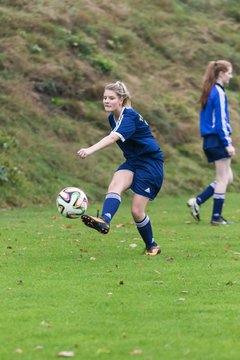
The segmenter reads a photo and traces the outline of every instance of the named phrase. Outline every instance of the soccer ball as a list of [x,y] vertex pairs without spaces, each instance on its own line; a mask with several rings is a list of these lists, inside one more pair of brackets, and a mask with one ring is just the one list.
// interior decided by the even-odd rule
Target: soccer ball
[[80,189],[76,187],[67,187],[60,191],[60,192],[57,197],[56,202],[57,208],[60,214],[61,213],[65,217],[73,219],[81,217],[82,213],[83,215],[86,210],[88,205],[88,200],[86,194]]

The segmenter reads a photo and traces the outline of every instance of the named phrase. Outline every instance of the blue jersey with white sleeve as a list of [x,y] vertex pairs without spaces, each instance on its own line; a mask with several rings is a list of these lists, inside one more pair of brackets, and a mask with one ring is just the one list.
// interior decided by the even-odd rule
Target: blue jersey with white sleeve
[[228,103],[226,95],[224,89],[220,84],[216,83],[211,90],[205,108],[201,110],[200,115],[200,132],[202,137],[205,137],[209,135],[218,135],[222,143],[225,147],[232,145],[231,132],[231,128],[228,109]]
[[147,123],[141,115],[132,108],[126,108],[124,107],[120,115],[119,119],[116,120],[112,112],[108,118],[113,133],[117,134],[121,138],[117,142],[118,145],[123,152],[124,157],[128,160],[137,160],[148,157],[154,159],[163,160],[161,151],[160,147],[158,143],[154,137]]

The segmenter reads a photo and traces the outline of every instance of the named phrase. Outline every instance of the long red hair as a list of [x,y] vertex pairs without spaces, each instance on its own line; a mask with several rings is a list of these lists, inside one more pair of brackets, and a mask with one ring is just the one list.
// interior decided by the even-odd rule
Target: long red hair
[[204,77],[204,80],[202,88],[202,92],[200,98],[201,108],[204,109],[206,105],[210,92],[215,83],[218,78],[220,72],[227,72],[232,65],[231,64],[231,63],[225,60],[220,60],[216,61],[211,61],[208,63]]

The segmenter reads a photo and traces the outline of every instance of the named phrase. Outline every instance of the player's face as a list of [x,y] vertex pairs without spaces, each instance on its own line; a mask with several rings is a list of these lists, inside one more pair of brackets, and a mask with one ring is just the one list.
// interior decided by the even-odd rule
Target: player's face
[[103,97],[103,103],[105,111],[109,112],[113,112],[119,115],[122,109],[123,99],[117,95],[114,91],[110,90],[105,90]]
[[230,67],[227,72],[222,72],[222,80],[224,84],[228,84],[230,80],[232,77],[232,67]]

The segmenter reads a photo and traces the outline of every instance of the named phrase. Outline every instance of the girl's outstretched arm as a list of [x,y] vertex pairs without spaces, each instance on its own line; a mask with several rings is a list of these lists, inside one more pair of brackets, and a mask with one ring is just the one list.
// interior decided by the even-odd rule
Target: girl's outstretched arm
[[81,159],[83,159],[97,151],[107,147],[119,140],[120,138],[117,134],[111,133],[109,135],[103,138],[98,142],[91,146],[87,148],[81,148],[77,153]]

